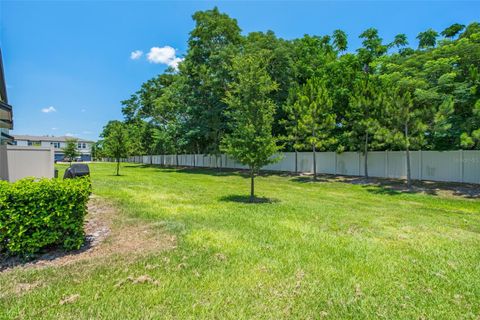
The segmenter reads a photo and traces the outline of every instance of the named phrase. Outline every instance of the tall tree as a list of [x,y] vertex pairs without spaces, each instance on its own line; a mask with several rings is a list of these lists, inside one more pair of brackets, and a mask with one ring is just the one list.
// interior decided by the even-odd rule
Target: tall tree
[[441,34],[442,35],[445,37],[449,38],[453,38],[457,35],[464,29],[465,29],[465,25],[457,23],[455,23],[450,26],[442,31]]
[[342,52],[346,51],[348,47],[348,42],[346,33],[343,31],[338,29],[333,31],[333,44],[337,51]]
[[335,127],[335,122],[336,116],[332,109],[333,103],[325,81],[319,78],[312,78],[307,81],[298,92],[297,97],[297,101],[293,104],[292,111],[299,115],[299,129],[306,138],[305,145],[310,146],[313,154],[313,168],[314,180],[317,180],[316,159],[316,151],[325,149],[335,142],[335,138],[330,134]]
[[222,149],[228,154],[241,163],[249,167],[251,180],[250,201],[254,202],[255,192],[254,182],[255,176],[262,167],[278,160],[273,157],[278,151],[277,139],[272,136],[272,127],[274,118],[275,106],[270,96],[271,92],[277,89],[277,85],[270,77],[265,67],[269,62],[259,53],[242,55],[234,59],[232,70],[235,79],[230,85],[224,100],[228,107],[227,113],[232,122],[231,132],[222,139]]
[[105,152],[107,156],[115,159],[117,164],[116,169],[116,175],[119,176],[120,162],[122,158],[128,157],[131,153],[131,142],[129,134],[125,124],[119,121],[110,121],[104,128],[101,136],[103,139],[103,145]]
[[220,142],[228,127],[228,121],[225,115],[226,105],[224,101],[226,90],[231,80],[230,69],[232,59],[236,54],[242,41],[242,37],[236,20],[221,12],[216,7],[211,10],[199,11],[194,14],[195,27],[190,33],[188,44],[188,52],[180,67],[180,75],[184,77],[183,96],[186,100],[189,107],[188,127],[193,129],[190,133],[196,133],[200,136],[195,140],[202,143],[204,152],[214,155],[218,158],[220,154]]
[[435,47],[436,43],[436,38],[438,37],[438,33],[434,30],[430,28],[430,29],[427,30],[418,34],[416,38],[419,40],[418,49],[423,49]]

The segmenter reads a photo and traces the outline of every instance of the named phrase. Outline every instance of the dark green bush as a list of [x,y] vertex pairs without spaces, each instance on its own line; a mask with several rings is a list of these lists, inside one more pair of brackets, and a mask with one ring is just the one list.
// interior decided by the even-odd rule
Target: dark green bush
[[0,254],[30,256],[44,248],[54,246],[61,246],[67,250],[79,249],[84,242],[85,236],[83,226],[86,213],[88,199],[91,192],[90,182],[88,178],[62,180],[58,179],[43,179],[39,180],[29,179],[23,179],[13,183],[0,181]]

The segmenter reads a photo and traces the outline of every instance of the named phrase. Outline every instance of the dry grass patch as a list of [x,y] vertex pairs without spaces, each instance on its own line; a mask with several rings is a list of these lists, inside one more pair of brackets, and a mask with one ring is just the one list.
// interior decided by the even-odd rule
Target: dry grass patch
[[[126,220],[124,215],[110,202],[97,196],[92,196],[88,205],[88,213],[85,223],[86,243],[79,251],[65,252],[61,250],[54,250],[40,255],[32,261],[24,263],[18,258],[10,258],[0,262],[0,272],[6,272],[20,268],[39,268],[64,266],[86,260],[100,262],[115,255],[128,255],[130,259],[135,256],[143,256],[150,253],[163,251],[172,249],[176,247],[176,237],[150,225],[133,220]],[[24,289],[14,289],[15,292],[28,290],[29,284],[17,284]]]

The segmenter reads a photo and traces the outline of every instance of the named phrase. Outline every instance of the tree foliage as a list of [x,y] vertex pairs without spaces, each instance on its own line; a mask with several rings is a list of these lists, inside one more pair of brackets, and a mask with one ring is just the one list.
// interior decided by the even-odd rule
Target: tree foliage
[[105,126],[101,136],[103,139],[103,145],[104,151],[107,156],[115,159],[117,163],[116,171],[116,175],[119,175],[120,162],[122,158],[126,158],[130,155],[132,150],[131,141],[127,125],[119,121],[111,121]]
[[[122,102],[126,135],[130,138],[135,155],[195,153],[219,155],[226,142],[239,135],[240,112],[245,112],[245,122],[249,117],[249,107],[261,101],[268,106],[268,114],[272,116],[271,133],[276,145],[287,151],[321,150],[338,151],[361,151],[366,157],[371,150],[415,150],[420,148],[433,150],[480,149],[480,23],[474,22],[466,26],[459,23],[451,25],[441,32],[429,29],[418,34],[418,48],[409,48],[407,35],[399,33],[392,39],[383,39],[379,30],[371,27],[360,33],[362,47],[349,49],[347,33],[337,29],[330,35],[305,35],[299,38],[286,40],[279,37],[272,31],[243,34],[236,20],[215,8],[193,14],[194,27],[190,34],[186,53],[177,70],[169,69],[141,85],[138,91]],[[243,78],[257,73],[265,88],[275,83],[275,90],[249,87]],[[262,90],[257,97],[248,97],[247,92]],[[405,118],[408,122],[408,138],[405,137]],[[99,146],[99,152],[108,147],[105,142]],[[239,70],[239,63],[243,63],[244,70]],[[239,100],[246,104],[239,107]]]
[[79,154],[77,140],[78,139],[72,138],[66,140],[66,145],[64,149],[63,147],[64,158],[68,160],[70,162],[70,166],[73,160],[74,161],[77,156],[78,158]]

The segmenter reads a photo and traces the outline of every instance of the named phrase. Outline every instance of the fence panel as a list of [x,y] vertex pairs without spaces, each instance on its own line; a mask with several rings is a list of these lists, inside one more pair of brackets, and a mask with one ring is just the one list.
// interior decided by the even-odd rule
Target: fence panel
[[463,182],[476,183],[480,184],[480,150],[478,151],[468,150],[470,151],[463,151],[463,157],[462,161],[463,167]]
[[345,152],[337,155],[336,160],[336,174],[345,175],[351,175],[355,176],[359,175],[359,170],[360,164],[359,157],[359,153],[355,152]]
[[462,151],[446,151],[442,152],[436,151],[426,151],[422,153],[422,174],[424,179],[428,180],[461,182],[462,178],[462,168],[463,164],[461,159]]
[[[458,182],[480,183],[480,151],[410,151],[411,169],[412,179]],[[217,156],[205,155],[183,154],[175,155],[133,156],[121,160],[127,162],[150,164],[150,163],[169,166],[192,166],[213,168],[248,169],[248,167],[239,163],[227,155]],[[317,172],[322,173],[357,176],[364,175],[364,156],[357,152],[346,152],[338,154],[334,152],[317,152],[316,157]],[[368,163],[369,177],[406,178],[406,153],[402,151],[374,151],[368,153]],[[279,162],[265,166],[263,170],[295,172],[295,152],[278,153]],[[297,164],[298,172],[309,173],[313,172],[313,152],[298,152]],[[108,158],[104,161],[115,161]]]
[[335,152],[318,152],[320,153],[316,153],[316,171],[319,173],[335,174],[335,167],[336,157]]

